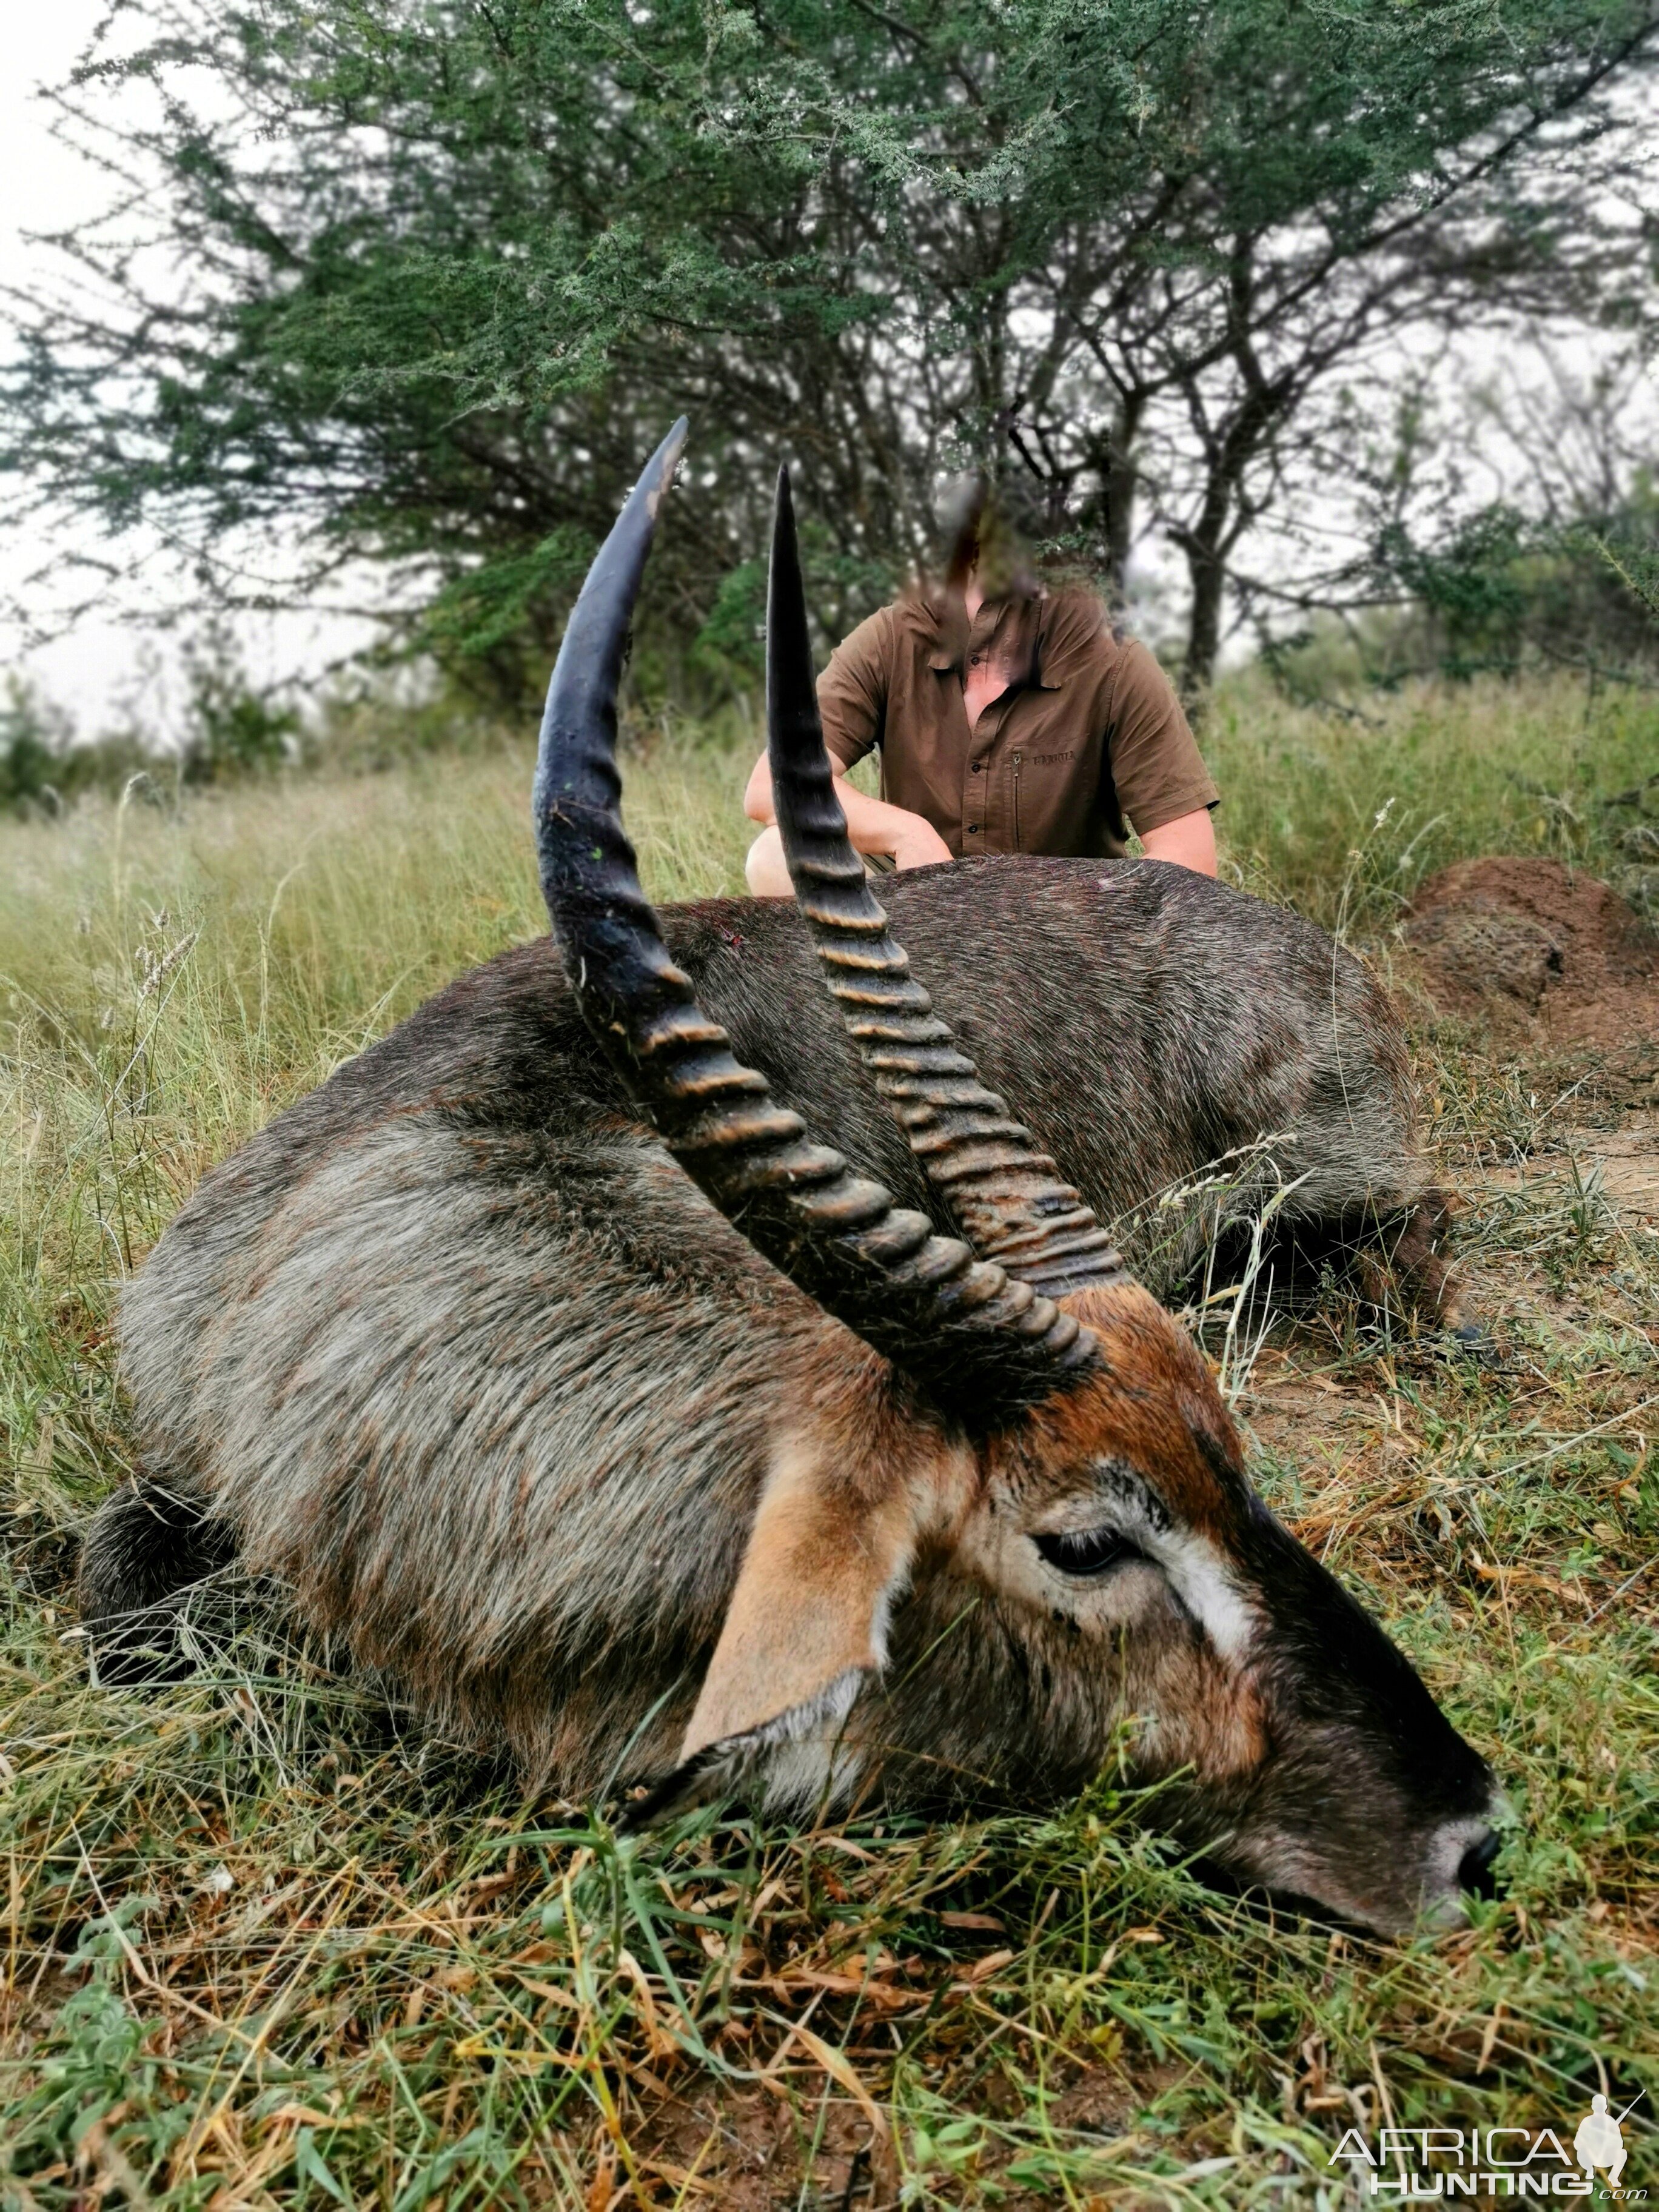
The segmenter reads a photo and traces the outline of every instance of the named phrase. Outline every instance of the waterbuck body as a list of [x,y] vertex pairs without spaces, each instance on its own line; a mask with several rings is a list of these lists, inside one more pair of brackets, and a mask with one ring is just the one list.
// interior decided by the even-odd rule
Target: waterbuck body
[[[1380,1630],[1261,1506],[1206,1367],[1097,1226],[1272,1132],[1299,1242],[1403,1250],[1421,1299],[1438,1299],[1437,1202],[1413,1152],[1406,1067],[1386,1003],[1326,936],[1280,911],[1158,863],[976,861],[884,883],[887,915],[933,997],[918,989],[844,842],[811,709],[787,514],[774,556],[774,784],[808,924],[785,902],[711,901],[651,915],[619,830],[609,741],[623,596],[604,567],[633,518],[635,581],[665,465],[659,455],[589,582],[605,634],[573,617],[544,729],[537,811],[557,939],[518,949],[458,981],[208,1176],[126,1292],[121,1335],[145,1468],[90,1529],[82,1586],[94,1638],[118,1666],[158,1599],[234,1553],[454,1733],[512,1749],[531,1776],[571,1796],[644,1781],[660,1806],[727,1785],[779,1802],[872,1790],[914,1802],[990,1794],[1048,1799],[1085,1784],[1130,1723],[1138,1771],[1173,1778],[1167,1815],[1237,1869],[1387,1929],[1448,1911],[1492,1854],[1490,1776]],[[1155,1234],[1166,1273],[1194,1257]]]

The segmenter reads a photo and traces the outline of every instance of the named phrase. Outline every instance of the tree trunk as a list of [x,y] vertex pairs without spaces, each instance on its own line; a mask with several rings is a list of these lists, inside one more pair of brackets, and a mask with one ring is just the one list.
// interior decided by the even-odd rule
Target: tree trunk
[[1131,392],[1121,403],[1116,420],[1101,448],[1097,464],[1100,477],[1106,597],[1115,610],[1124,606],[1127,599],[1127,570],[1133,540],[1134,508],[1139,483],[1139,469],[1133,449],[1145,406],[1144,396]]
[[1231,486],[1222,469],[1212,471],[1198,521],[1181,539],[1188,563],[1192,596],[1181,687],[1182,700],[1191,720],[1200,720],[1206,706],[1218,653],[1226,570],[1222,548],[1231,503]]

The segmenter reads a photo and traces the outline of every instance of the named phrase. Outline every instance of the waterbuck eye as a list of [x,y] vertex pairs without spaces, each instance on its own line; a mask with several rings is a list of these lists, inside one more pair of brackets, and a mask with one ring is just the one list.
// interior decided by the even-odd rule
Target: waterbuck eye
[[1035,1534],[1031,1539],[1043,1560],[1061,1572],[1075,1577],[1097,1577],[1124,1564],[1146,1556],[1133,1542],[1113,1528],[1091,1531]]

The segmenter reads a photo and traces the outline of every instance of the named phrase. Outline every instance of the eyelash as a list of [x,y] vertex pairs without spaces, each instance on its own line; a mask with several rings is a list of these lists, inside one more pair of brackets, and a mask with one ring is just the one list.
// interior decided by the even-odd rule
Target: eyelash
[[1118,1566],[1146,1557],[1134,1543],[1115,1530],[1036,1534],[1031,1539],[1042,1559],[1057,1571],[1076,1578],[1096,1578]]

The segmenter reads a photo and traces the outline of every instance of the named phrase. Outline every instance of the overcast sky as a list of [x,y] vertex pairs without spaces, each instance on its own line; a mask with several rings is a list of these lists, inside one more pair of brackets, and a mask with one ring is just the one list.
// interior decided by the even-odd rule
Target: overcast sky
[[[0,282],[10,286],[25,280],[39,263],[40,250],[26,244],[26,233],[61,225],[94,210],[100,199],[97,178],[54,143],[48,134],[46,110],[34,94],[37,86],[66,74],[100,14],[99,0],[55,0],[52,6],[23,6],[15,2],[8,15],[5,43],[7,69],[0,74]],[[9,628],[0,645],[8,668],[27,665],[76,714],[96,713],[131,657],[132,641],[102,625],[88,626],[79,637],[20,662],[18,634]],[[0,601],[22,595],[40,547],[9,531],[0,533]]]
[[[6,10],[3,72],[0,72],[0,284],[15,285],[38,276],[58,256],[28,241],[27,234],[61,228],[96,213],[106,203],[109,185],[97,170],[53,140],[50,109],[36,94],[39,87],[66,77],[106,9],[106,0],[10,0]],[[159,676],[146,678],[143,637],[116,619],[82,621],[71,635],[30,650],[15,623],[0,627],[0,669],[24,672],[72,715],[81,734],[91,736],[118,718],[123,696],[142,685],[141,712],[152,728],[168,730],[178,689],[169,679],[172,647],[150,638],[149,659],[159,661]],[[304,616],[245,620],[240,626],[250,671],[261,681],[323,664],[366,635],[361,625],[323,624]],[[37,536],[0,529],[0,608],[21,599],[39,609],[51,596],[28,585],[45,550]],[[143,611],[143,598],[133,593],[122,601],[127,611]]]

